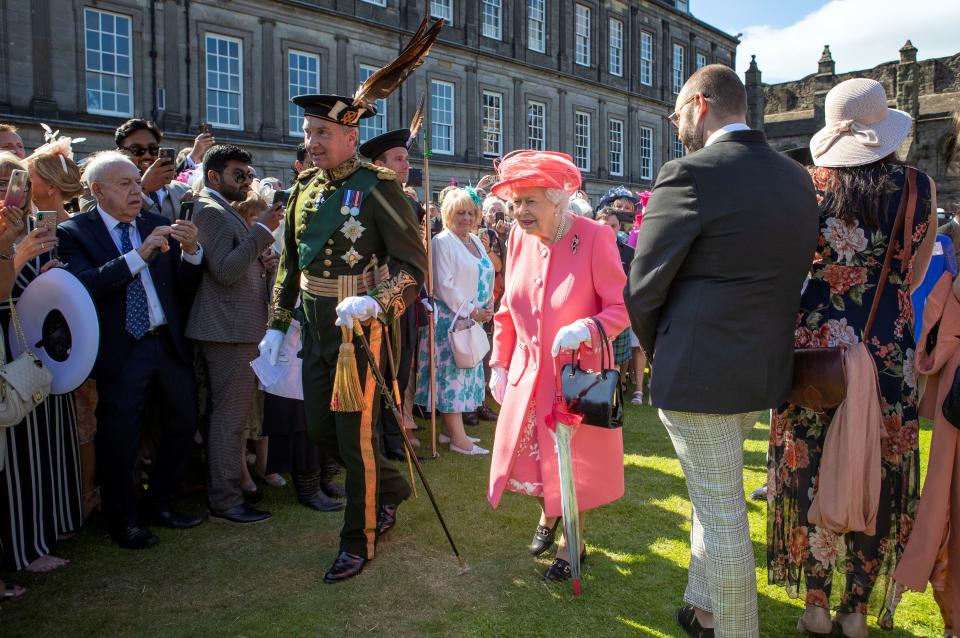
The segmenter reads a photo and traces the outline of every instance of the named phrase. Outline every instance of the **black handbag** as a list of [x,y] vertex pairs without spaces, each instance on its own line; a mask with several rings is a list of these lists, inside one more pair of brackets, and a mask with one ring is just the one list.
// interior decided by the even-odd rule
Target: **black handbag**
[[571,363],[564,365],[561,371],[561,393],[569,411],[582,417],[583,424],[607,428],[623,427],[623,404],[620,383],[620,372],[615,368],[608,368],[608,354],[609,342],[602,324],[596,318],[591,318],[599,333],[601,345],[601,368],[599,372],[581,368],[577,350],[571,354]]
[[960,429],[960,367],[955,372],[955,374],[952,385],[942,405],[942,411],[945,418],[950,424],[959,429]]

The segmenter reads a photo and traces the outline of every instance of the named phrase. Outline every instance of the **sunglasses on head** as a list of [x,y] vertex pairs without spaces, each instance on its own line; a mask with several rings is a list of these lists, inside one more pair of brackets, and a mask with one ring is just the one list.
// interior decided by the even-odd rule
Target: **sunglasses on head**
[[122,150],[136,157],[141,157],[147,154],[154,156],[159,155],[160,145],[151,145],[144,147],[137,144],[134,144],[128,147],[121,147]]

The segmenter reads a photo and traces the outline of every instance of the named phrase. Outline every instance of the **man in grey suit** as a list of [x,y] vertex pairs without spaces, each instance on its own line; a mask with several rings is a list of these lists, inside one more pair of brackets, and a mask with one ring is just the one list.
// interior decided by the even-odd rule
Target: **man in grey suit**
[[273,233],[283,216],[280,207],[268,207],[252,225],[230,203],[244,201],[250,189],[250,154],[233,145],[216,145],[204,155],[204,189],[197,200],[193,218],[207,254],[202,281],[193,303],[186,334],[197,342],[208,371],[210,384],[211,412],[208,439],[208,491],[209,517],[212,522],[253,523],[270,518],[270,513],[253,509],[244,502],[241,486],[242,436],[259,387],[249,363],[258,356],[258,344],[266,324],[270,293],[270,279],[261,254],[274,242]]
[[710,65],[692,74],[680,93],[670,119],[689,154],[662,167],[645,213],[630,273],[627,300],[634,330],[652,365],[650,395],[672,440],[686,478],[692,506],[691,555],[688,582],[678,620],[688,635],[758,636],[755,570],[743,489],[743,443],[762,412],[786,401],[792,381],[793,337],[802,284],[812,260],[818,237],[818,208],[810,176],[796,162],[772,150],[762,133],[746,127],[746,91],[734,71],[724,65]]

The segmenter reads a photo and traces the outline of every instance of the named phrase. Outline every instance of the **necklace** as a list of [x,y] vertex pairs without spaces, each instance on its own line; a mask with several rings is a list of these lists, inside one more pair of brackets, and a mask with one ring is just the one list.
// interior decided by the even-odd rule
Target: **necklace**
[[565,214],[561,214],[561,218],[559,223],[552,243],[555,244],[559,242],[569,228],[569,215]]

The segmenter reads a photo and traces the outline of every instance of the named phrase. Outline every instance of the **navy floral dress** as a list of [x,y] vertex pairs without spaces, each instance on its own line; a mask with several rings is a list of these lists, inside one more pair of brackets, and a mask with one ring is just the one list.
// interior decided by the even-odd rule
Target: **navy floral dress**
[[[875,536],[858,533],[839,534],[811,525],[806,518],[815,491],[823,443],[833,411],[821,414],[790,404],[773,412],[768,459],[768,577],[770,584],[783,584],[792,598],[798,595],[802,578],[806,582],[806,603],[829,609],[833,572],[838,571],[847,575],[839,611],[866,614],[877,579],[884,577],[883,592],[874,599],[881,626],[891,628],[896,601],[891,577],[908,538],[919,501],[918,402],[917,380],[913,365],[915,347],[910,287],[913,277],[912,264],[903,262],[903,235],[897,238],[891,267],[868,343],[878,370],[885,435],[882,441],[882,483]],[[869,228],[825,214],[823,203],[834,187],[835,173],[831,168],[818,168],[812,173],[821,208],[819,247],[801,303],[795,341],[797,347],[824,347],[860,343],[895,220],[905,177],[904,167],[892,165],[887,170],[886,206],[878,215],[880,228]],[[929,179],[921,173],[917,177],[917,204],[911,228],[911,254],[915,255],[928,229],[931,199]]]

